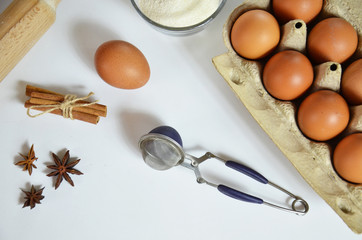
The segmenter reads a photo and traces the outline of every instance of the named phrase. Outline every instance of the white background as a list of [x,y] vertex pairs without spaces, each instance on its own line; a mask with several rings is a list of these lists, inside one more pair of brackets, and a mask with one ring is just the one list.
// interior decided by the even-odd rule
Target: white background
[[[220,32],[228,16],[242,1],[228,1],[221,13],[207,29],[195,35],[184,37],[167,36],[153,29],[138,15],[128,0],[64,0],[58,5],[56,22],[0,84],[0,148],[1,152],[0,167],[0,240],[26,239],[185,239],[361,239],[360,235],[354,234],[332,209],[309,186],[254,120],[214,68],[211,58],[226,52]],[[145,165],[137,148],[138,138],[153,128],[163,124],[172,126],[178,130],[183,138],[185,151],[197,156],[209,151],[243,163],[261,172],[270,180],[303,197],[310,204],[310,212],[302,217],[264,206],[241,202],[227,197],[207,185],[198,185],[192,172],[182,167],[175,167],[166,171],[156,171]],[[94,70],[93,57],[96,48],[106,40],[120,39],[130,42],[141,50],[149,61],[151,72],[150,81],[142,88],[135,90],[123,90],[112,87],[103,82]],[[23,103],[27,98],[24,93],[27,83],[63,93],[74,93],[83,96],[95,91],[95,99],[108,106],[108,116],[95,125],[79,121],[74,121],[50,114],[33,119],[27,116]],[[207,179],[228,184],[269,201],[284,204],[287,197],[211,160],[201,169]],[[64,181],[58,189],[54,190],[54,180],[45,175],[50,172],[45,166],[51,163],[51,151],[62,157],[66,149],[70,150],[71,160],[82,159],[76,168],[85,174],[81,176],[72,176],[75,188]],[[43,203],[32,209],[22,208],[24,196],[20,189],[27,189],[32,184],[45,187]],[[21,159],[18,153],[26,154],[33,143],[37,158],[37,167],[31,176],[13,164]],[[10,1],[1,0],[0,5],[2,11]]]

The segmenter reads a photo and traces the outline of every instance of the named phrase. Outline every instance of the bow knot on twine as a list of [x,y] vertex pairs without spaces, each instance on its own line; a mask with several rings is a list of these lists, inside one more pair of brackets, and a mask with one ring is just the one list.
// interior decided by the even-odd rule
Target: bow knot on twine
[[[92,105],[97,103],[99,101],[98,100],[93,102],[87,103],[77,103],[78,101],[82,101],[89,98],[90,97],[95,94],[91,91],[87,96],[79,98],[77,98],[77,96],[72,94],[68,94],[64,96],[64,100],[58,104],[42,105],[38,105],[29,107],[27,111],[27,115],[30,117],[34,118],[51,112],[58,109],[62,111],[62,114],[64,118],[69,118],[73,120],[73,113],[72,115],[73,108],[78,107],[84,107]],[[46,107],[50,109],[35,115],[30,114],[30,110],[34,108],[42,108],[40,107]]]

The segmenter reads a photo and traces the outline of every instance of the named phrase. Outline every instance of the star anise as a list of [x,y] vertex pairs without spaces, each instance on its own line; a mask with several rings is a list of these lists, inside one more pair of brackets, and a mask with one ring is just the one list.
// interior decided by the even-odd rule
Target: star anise
[[29,205],[31,209],[35,207],[36,204],[41,204],[40,200],[44,199],[44,197],[42,194],[44,187],[38,190],[35,189],[33,185],[31,186],[31,191],[26,191],[22,190],[26,195],[24,198],[26,199],[25,204],[24,202],[23,208],[25,207],[29,207]]
[[23,155],[24,154],[19,153],[25,160],[15,163],[15,165],[24,166],[23,171],[28,170],[30,176],[32,173],[33,167],[36,168],[37,168],[34,164],[33,162],[39,158],[37,158],[35,157],[35,153],[32,145],[29,151],[27,156]]
[[84,173],[72,168],[79,163],[80,159],[77,160],[69,163],[69,149],[65,154],[62,160],[60,160],[58,156],[53,153],[52,154],[52,155],[55,165],[48,165],[47,167],[51,169],[56,170],[46,175],[50,177],[53,176],[58,176],[56,180],[55,187],[55,189],[57,189],[61,183],[63,179],[63,178],[69,183],[73,186],[74,186],[74,184],[68,173],[72,174],[81,175]]

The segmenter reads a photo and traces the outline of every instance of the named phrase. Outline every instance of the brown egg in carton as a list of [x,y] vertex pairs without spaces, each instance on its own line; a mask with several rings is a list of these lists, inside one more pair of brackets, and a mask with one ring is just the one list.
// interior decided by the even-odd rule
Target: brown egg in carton
[[[332,162],[333,147],[342,137],[355,132],[362,132],[362,106],[350,106],[350,121],[346,130],[332,141],[324,142],[315,142],[305,137],[299,129],[296,120],[296,112],[299,101],[281,101],[274,98],[266,91],[263,85],[261,76],[266,60],[254,61],[242,58],[234,51],[230,41],[230,34],[233,24],[242,13],[254,9],[263,9],[271,12],[271,0],[247,0],[232,12],[224,26],[223,31],[224,42],[229,52],[213,58],[213,62],[216,68],[254,118],[309,184],[332,208],[355,233],[362,233],[362,185],[350,183],[344,180],[335,172]],[[316,21],[333,16],[341,17],[350,22],[357,31],[359,40],[357,51],[350,59],[356,59],[362,56],[362,28],[361,24],[362,12],[359,0],[342,1],[336,0],[325,0],[322,11],[318,16]],[[291,49],[306,53],[307,27],[312,27],[307,25],[301,20],[292,20],[281,27],[281,40],[275,52]],[[326,62],[314,67],[315,79],[308,93],[321,89],[330,89],[339,92],[342,70],[342,65],[334,62]]]

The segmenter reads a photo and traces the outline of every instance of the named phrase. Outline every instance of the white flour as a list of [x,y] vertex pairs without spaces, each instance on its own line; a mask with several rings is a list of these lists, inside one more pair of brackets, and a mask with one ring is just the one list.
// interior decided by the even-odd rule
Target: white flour
[[220,0],[139,0],[139,7],[144,14],[152,20],[160,24],[171,27],[184,27],[196,24],[204,20],[214,13],[217,8],[218,8]]

